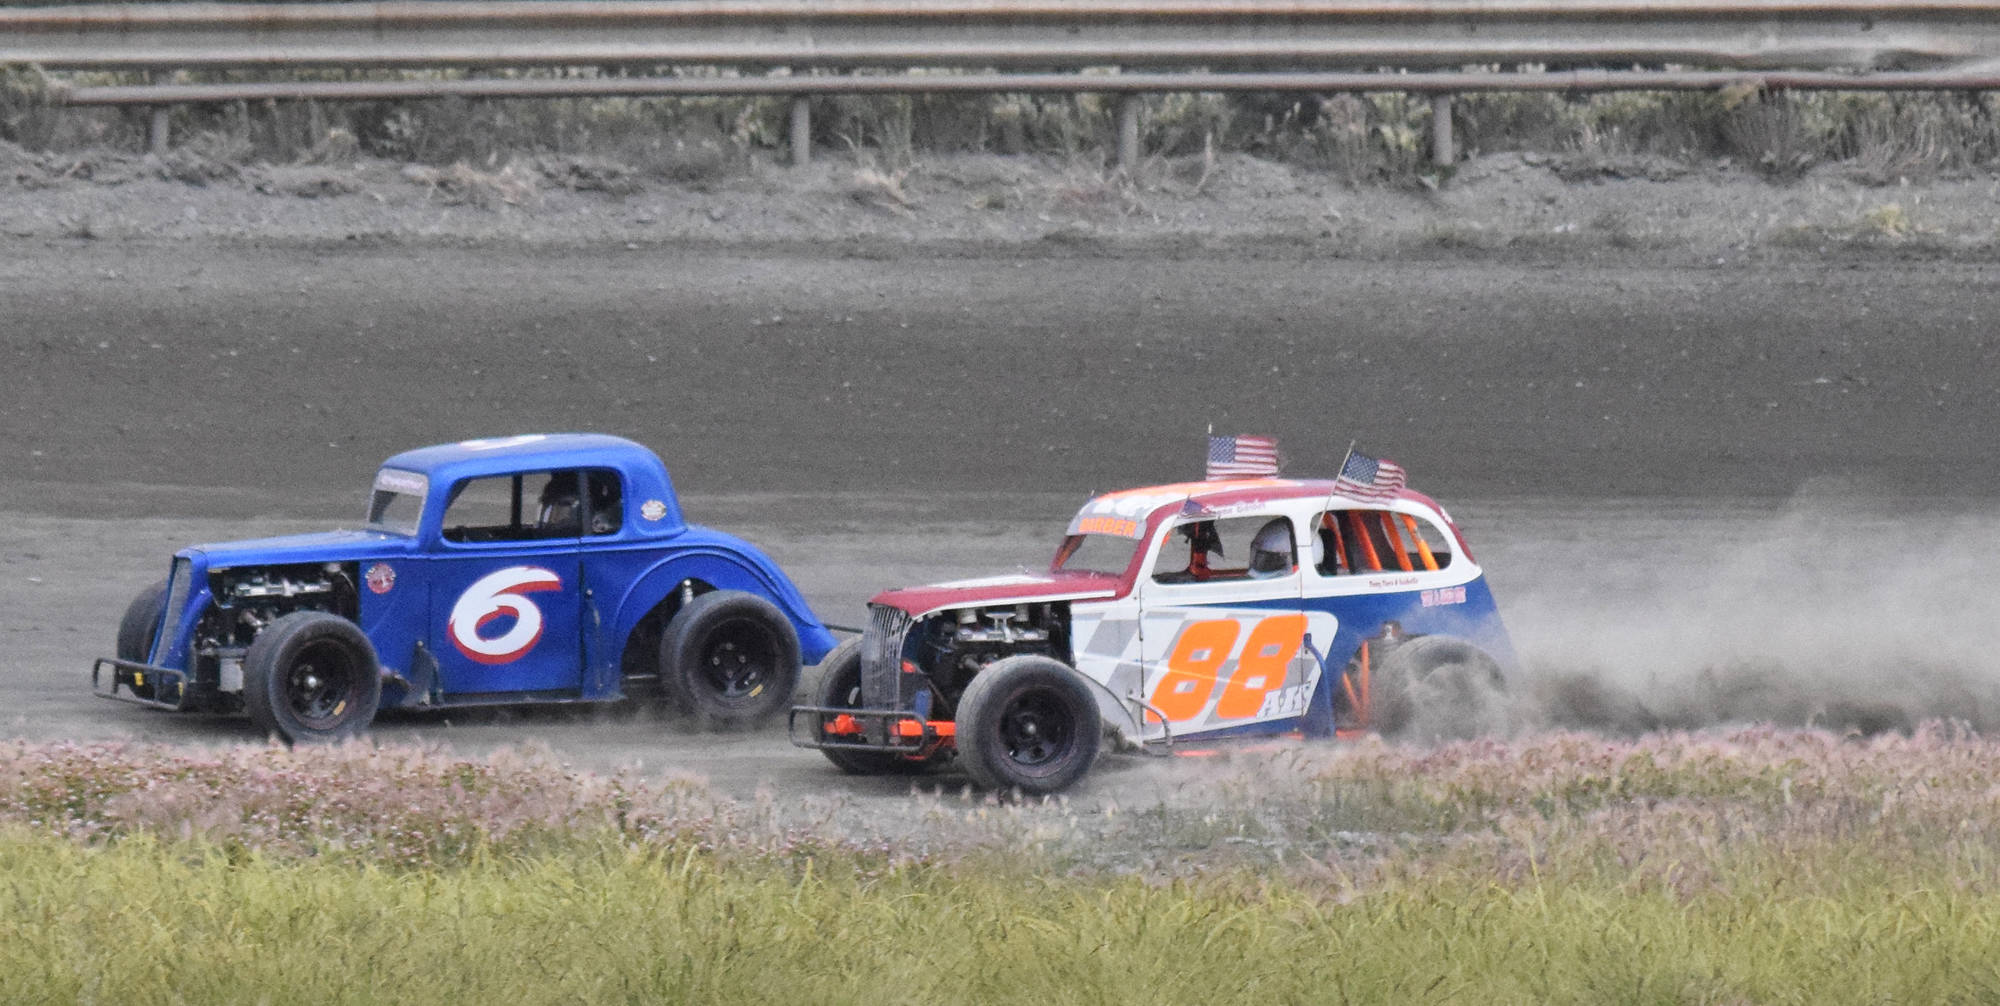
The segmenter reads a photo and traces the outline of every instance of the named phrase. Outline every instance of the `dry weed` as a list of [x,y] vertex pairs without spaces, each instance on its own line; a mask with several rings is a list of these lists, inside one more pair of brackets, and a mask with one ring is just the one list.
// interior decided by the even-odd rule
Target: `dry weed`
[[540,197],[533,174],[510,162],[498,172],[480,171],[463,162],[457,162],[448,168],[438,169],[423,165],[409,165],[402,170],[402,177],[411,182],[426,187],[427,194],[449,205],[465,204],[486,208],[499,204],[518,206],[531,204]]
[[620,196],[633,194],[641,190],[643,186],[636,172],[628,166],[608,159],[576,156],[546,156],[536,159],[535,166],[544,179],[569,191],[591,191]]
[[902,186],[912,170],[908,167],[886,173],[871,165],[864,165],[853,174],[848,191],[849,197],[862,205],[903,216],[911,216],[917,205]]
[[297,163],[307,165],[352,165],[359,157],[361,152],[359,142],[350,130],[343,128],[331,128],[326,131],[319,141],[301,155]]
[[323,198],[351,194],[361,190],[361,183],[352,172],[321,166],[270,167],[249,172],[254,190],[269,195],[284,195],[307,199]]

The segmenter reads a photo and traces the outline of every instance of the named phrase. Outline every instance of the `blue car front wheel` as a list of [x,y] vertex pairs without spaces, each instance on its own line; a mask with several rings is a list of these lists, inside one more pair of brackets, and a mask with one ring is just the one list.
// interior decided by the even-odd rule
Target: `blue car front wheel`
[[381,676],[374,648],[358,627],[346,619],[325,612],[300,611],[275,619],[255,638],[244,657],[244,703],[251,720],[269,735],[276,735],[288,743],[332,741],[356,735],[372,721],[380,704]]

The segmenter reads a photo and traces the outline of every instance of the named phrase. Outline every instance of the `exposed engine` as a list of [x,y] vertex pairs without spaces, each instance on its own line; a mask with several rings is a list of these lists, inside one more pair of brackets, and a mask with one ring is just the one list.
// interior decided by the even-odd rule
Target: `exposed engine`
[[1067,603],[1043,602],[959,609],[931,615],[912,631],[904,651],[927,676],[940,704],[931,715],[949,717],[955,715],[957,701],[975,674],[1000,658],[1023,654],[1045,655],[1067,662],[1070,656]]
[[197,652],[232,646],[247,647],[257,633],[277,618],[300,610],[324,611],[352,619],[358,615],[355,563],[327,563],[284,566],[231,568],[212,571],[209,578],[214,605],[201,622],[196,639]]
[[311,563],[294,565],[226,568],[209,571],[208,581],[213,602],[196,626],[191,659],[195,690],[228,693],[239,692],[242,686],[242,656],[258,633],[279,617],[298,611],[324,611],[352,619],[358,617],[357,563]]

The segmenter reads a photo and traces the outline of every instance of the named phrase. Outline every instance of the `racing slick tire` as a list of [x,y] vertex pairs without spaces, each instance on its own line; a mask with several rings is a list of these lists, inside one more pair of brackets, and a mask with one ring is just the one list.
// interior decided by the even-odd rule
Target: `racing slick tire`
[[740,591],[717,590],[696,597],[675,614],[662,635],[659,664],[669,697],[680,712],[711,728],[734,729],[762,724],[789,707],[801,670],[800,646],[790,621],[768,599]]
[[1373,673],[1371,727],[1382,736],[1434,740],[1466,739],[1491,733],[1505,720],[1505,681],[1495,659],[1467,641],[1447,636],[1416,636],[1385,648]]
[[[812,705],[824,708],[861,709],[861,657],[859,640],[848,640],[835,649],[819,667],[810,691]],[[913,758],[895,752],[832,748],[820,748],[821,753],[842,772],[853,775],[877,775],[912,774],[924,771],[930,764],[929,760]],[[829,717],[822,716],[815,726],[815,739],[825,740],[823,729]]]
[[[119,660],[144,662],[150,654],[151,647],[164,615],[164,602],[168,587],[167,581],[162,580],[142,590],[130,603],[118,625],[115,654]],[[130,672],[118,671],[118,678],[136,697],[151,699],[155,693],[154,683],[134,684]]]
[[1091,766],[1099,749],[1102,728],[1095,699],[1081,676],[1062,662],[1040,655],[1019,655],[998,660],[977,672],[959,700],[956,719],[956,744],[960,760],[971,780],[982,788],[1038,794],[1054,793],[1075,783]]
[[249,717],[261,729],[290,743],[330,742],[358,735],[373,720],[380,704],[381,680],[377,655],[365,634],[351,621],[326,612],[299,611],[276,618],[257,635],[244,655],[244,704]]

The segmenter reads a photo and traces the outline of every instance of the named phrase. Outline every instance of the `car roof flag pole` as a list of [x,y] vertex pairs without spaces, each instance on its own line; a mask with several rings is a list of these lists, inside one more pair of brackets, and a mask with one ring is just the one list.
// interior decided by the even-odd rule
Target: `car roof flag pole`
[[1335,469],[1336,479],[1331,487],[1325,504],[1321,510],[1329,512],[1332,510],[1335,498],[1339,493],[1341,488],[1337,477],[1339,473],[1345,470],[1347,462],[1353,455],[1357,440],[1351,439],[1348,447],[1339,466]]
[[1406,470],[1391,460],[1374,458],[1356,451],[1351,445],[1334,480],[1333,489],[1354,498],[1374,503],[1388,503],[1406,484]]

